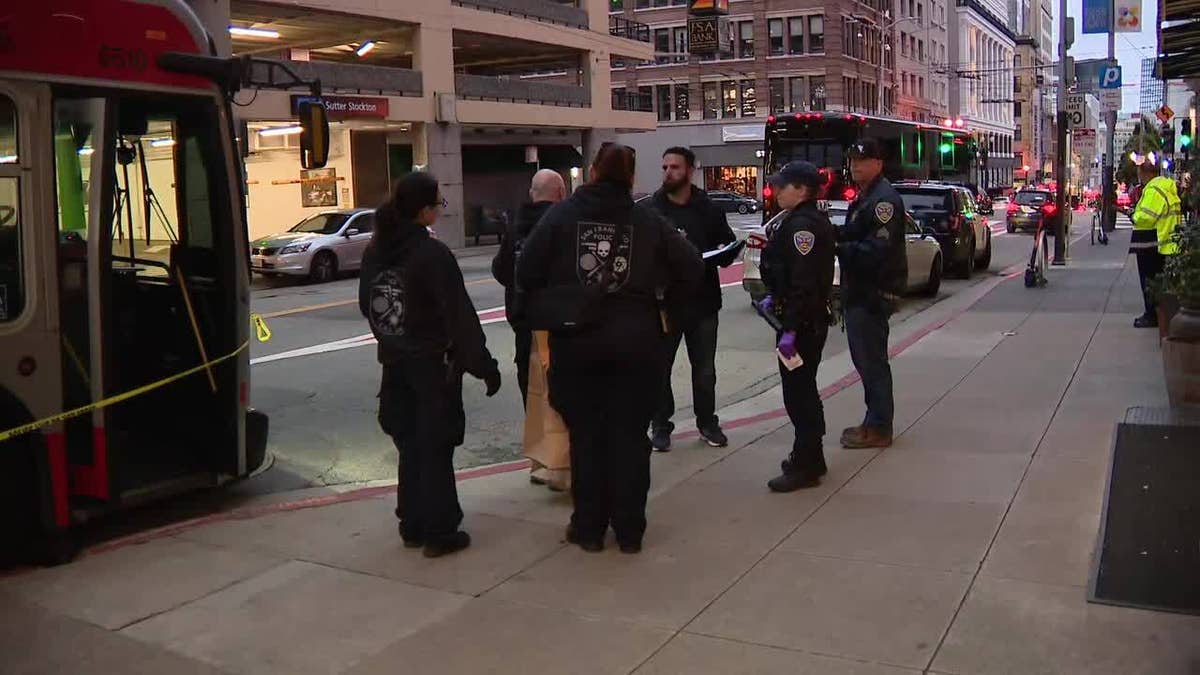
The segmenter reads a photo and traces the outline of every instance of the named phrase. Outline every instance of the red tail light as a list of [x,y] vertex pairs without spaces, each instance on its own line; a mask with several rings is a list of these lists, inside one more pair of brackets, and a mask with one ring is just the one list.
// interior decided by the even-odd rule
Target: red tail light
[[1057,209],[1056,204],[1052,203],[1048,203],[1042,206],[1042,211],[1048,216],[1053,216]]
[[774,115],[770,115],[767,119],[768,124],[773,124],[776,122],[776,118]]
[[844,116],[844,120],[849,121],[853,121],[854,119],[853,115],[848,114]]
[[850,201],[854,200],[857,195],[857,193],[855,189],[851,187],[847,187],[843,192],[843,196],[845,200]]
[[1010,203],[1007,207],[1007,215],[1011,215],[1019,211],[1020,207],[1014,203]]
[[802,120],[807,118],[807,115],[805,115],[797,113],[793,117],[797,120]]
[[767,243],[767,239],[764,237],[757,234],[750,234],[746,241],[747,248],[758,250],[764,249]]
[[773,191],[772,186],[768,185],[764,186],[762,194],[764,199],[771,199],[773,196]]

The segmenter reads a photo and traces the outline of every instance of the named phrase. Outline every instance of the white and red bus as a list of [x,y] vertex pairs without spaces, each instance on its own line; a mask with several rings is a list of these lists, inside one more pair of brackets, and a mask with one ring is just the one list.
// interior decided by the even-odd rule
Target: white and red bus
[[[237,87],[251,81],[248,59],[218,59],[202,23],[181,0],[48,0],[10,3],[0,15],[0,535],[7,544],[20,540],[66,542],[63,532],[96,514],[186,489],[217,484],[250,474],[264,459],[268,420],[249,407],[249,273],[243,173],[229,101]],[[328,130],[321,110],[305,109],[304,165],[323,165]],[[67,420],[54,419],[60,412],[86,410]]]
[[[931,180],[970,181],[971,167],[976,158],[976,142],[969,133],[953,125],[941,126],[859,114],[823,111],[773,115],[767,118],[764,142],[764,176],[772,175],[791,160],[807,160],[819,167],[826,178],[820,199],[843,204],[855,198],[856,190],[849,178],[848,147],[862,138],[871,137],[881,142],[888,151],[884,165],[884,176],[893,182],[904,180]],[[776,212],[770,187],[764,187],[764,223]]]

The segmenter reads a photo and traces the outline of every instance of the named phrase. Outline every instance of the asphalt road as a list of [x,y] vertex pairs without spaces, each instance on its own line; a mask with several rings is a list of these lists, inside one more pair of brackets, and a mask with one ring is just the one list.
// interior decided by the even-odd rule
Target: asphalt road
[[[245,482],[238,491],[267,493],[313,486],[395,478],[397,452],[376,424],[377,394],[380,372],[373,343],[358,339],[370,332],[356,305],[357,278],[348,278],[322,285],[257,279],[252,293],[253,310],[266,316],[274,336],[270,342],[252,346],[252,404],[269,415],[271,467]],[[523,415],[514,373],[512,332],[495,308],[503,308],[503,289],[489,275],[494,246],[462,252],[459,259],[471,298],[483,315],[488,346],[502,365],[503,389],[492,399],[485,398],[483,384],[468,378],[465,386],[466,442],[455,454],[455,465],[463,468],[519,458]],[[724,290],[718,357],[718,408],[748,398],[773,385],[777,377],[772,333],[752,309],[746,293],[736,280]],[[994,250],[992,268],[967,280],[945,279],[938,298],[908,298],[892,322],[903,322],[921,310],[1026,258],[1031,244],[1029,236],[1005,234],[1002,227],[1003,204],[998,204],[992,220]],[[674,418],[680,431],[693,426],[688,360],[681,354],[672,377],[679,410]],[[827,358],[847,348],[843,333],[832,330],[825,352]],[[758,222],[758,216],[733,216],[730,221]]]

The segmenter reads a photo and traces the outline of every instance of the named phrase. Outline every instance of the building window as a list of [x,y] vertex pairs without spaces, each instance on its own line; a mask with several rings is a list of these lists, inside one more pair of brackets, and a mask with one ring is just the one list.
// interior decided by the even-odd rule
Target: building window
[[650,0],[636,0],[635,9],[639,10],[642,9],[648,9],[650,6]]
[[827,105],[826,96],[825,78],[822,76],[818,77],[809,77],[810,110],[822,111],[825,110]]
[[772,78],[768,80],[770,114],[778,114],[787,112],[788,110],[785,104],[785,80],[781,78]]
[[918,25],[923,25],[923,5],[919,2],[916,7],[916,13]]
[[757,104],[755,80],[743,80],[740,85],[741,103],[742,117],[754,117],[757,113]]
[[925,81],[924,77],[918,77],[918,97],[924,99],[925,97]]
[[672,104],[671,99],[670,85],[656,85],[656,101],[657,117],[658,121],[670,121]]
[[610,13],[621,12],[624,8],[624,0],[609,0],[609,9]]
[[676,85],[674,90],[675,92],[675,120],[681,121],[690,119],[690,107],[689,90],[686,85]]
[[717,119],[720,107],[720,94],[718,82],[706,82],[702,84],[703,110],[703,119]]
[[784,39],[783,30],[784,28],[783,19],[768,19],[769,55],[774,56],[784,55]]
[[662,55],[670,51],[670,28],[659,28],[654,30],[654,48],[660,55],[655,57],[655,63],[660,64],[666,64],[670,60],[668,56]]
[[824,47],[823,16],[810,16],[808,19],[808,49],[809,53],[824,53]]
[[805,17],[793,17],[788,19],[788,54],[793,55],[800,55],[804,53],[804,29]]
[[907,73],[902,73],[901,78],[901,87],[902,95],[907,96],[909,95],[909,91],[907,77]]
[[918,40],[918,60],[922,63],[924,63],[926,58],[925,53],[925,45],[924,40]]
[[1014,101],[1014,107],[1013,109],[1014,113],[1014,117],[1018,118],[1022,117],[1021,101]]
[[676,27],[672,29],[674,51],[677,55],[673,60],[678,63],[686,63],[688,60],[688,36],[686,27]]
[[727,80],[721,82],[722,100],[723,98],[722,115],[723,118],[736,118],[738,115],[739,104],[738,97],[738,88],[737,81]]
[[638,100],[639,110],[647,112],[653,112],[653,86],[638,86]]
[[743,21],[738,23],[739,36],[738,45],[738,58],[754,58],[754,30],[753,21]]
[[900,38],[902,55],[908,57],[908,40],[907,33],[901,32]]
[[668,0],[653,0],[653,5],[655,8],[668,7]]

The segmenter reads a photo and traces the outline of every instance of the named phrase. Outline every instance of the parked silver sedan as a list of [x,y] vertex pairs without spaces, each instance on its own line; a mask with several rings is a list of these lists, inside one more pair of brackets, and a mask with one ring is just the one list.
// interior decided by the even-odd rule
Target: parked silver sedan
[[251,244],[251,270],[268,277],[284,275],[306,277],[315,282],[326,282],[335,279],[339,272],[356,270],[361,267],[363,254],[371,239],[375,223],[374,209],[346,209],[326,211],[307,218],[285,232],[256,239]]
[[[937,241],[927,232],[922,231],[910,214],[906,212],[906,248],[908,271],[907,288],[908,292],[919,292],[929,296],[936,296],[942,279],[943,265],[940,247]],[[747,241],[743,256],[743,287],[756,301],[766,294],[766,288],[761,276],[760,263],[762,250],[766,243],[766,229],[782,218],[788,212],[780,212],[763,225],[735,230],[736,236]],[[845,206],[834,204],[828,210],[832,223],[839,228],[844,226],[847,213]],[[836,293],[840,283],[840,264],[835,260],[834,285]]]

